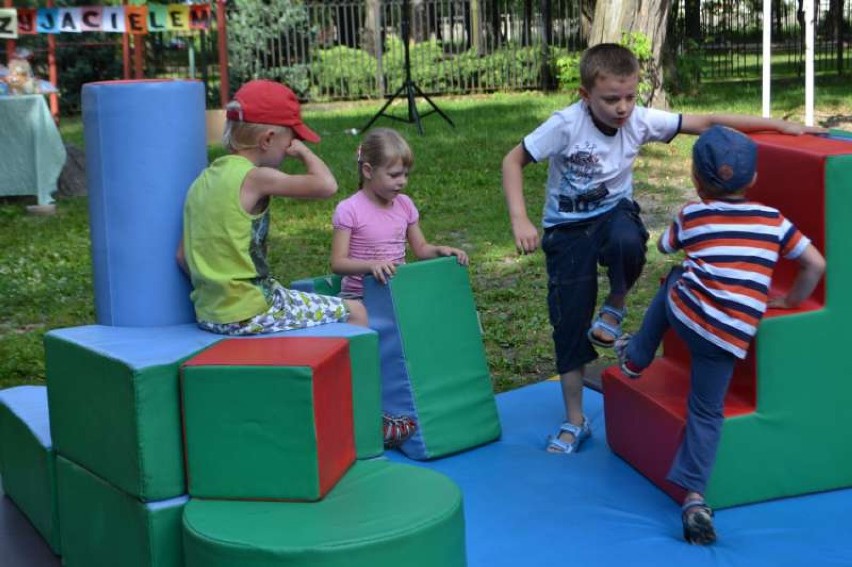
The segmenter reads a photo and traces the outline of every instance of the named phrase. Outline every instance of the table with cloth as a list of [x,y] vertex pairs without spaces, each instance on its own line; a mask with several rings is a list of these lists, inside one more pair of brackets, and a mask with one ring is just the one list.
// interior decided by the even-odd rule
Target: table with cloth
[[36,195],[39,205],[48,205],[53,203],[52,194],[57,190],[57,181],[66,160],[66,152],[58,130],[42,95],[18,95],[0,97],[0,196],[25,195]]

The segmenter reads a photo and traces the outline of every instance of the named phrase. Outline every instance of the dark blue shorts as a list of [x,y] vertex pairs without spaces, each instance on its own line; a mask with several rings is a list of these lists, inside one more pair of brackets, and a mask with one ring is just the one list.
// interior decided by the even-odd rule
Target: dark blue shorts
[[641,209],[633,200],[623,199],[611,210],[590,220],[560,225],[546,229],[542,241],[542,249],[545,254],[548,277],[548,304],[556,355],[557,371],[561,374],[574,370],[596,359],[598,355],[586,335],[597,305],[598,281],[598,264],[606,267],[611,293],[626,294],[639,277],[644,266],[648,233],[639,215]]

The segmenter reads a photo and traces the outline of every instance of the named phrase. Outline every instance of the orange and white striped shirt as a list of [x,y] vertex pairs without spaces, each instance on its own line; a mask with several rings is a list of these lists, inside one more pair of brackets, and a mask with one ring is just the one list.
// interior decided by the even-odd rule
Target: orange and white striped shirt
[[756,202],[708,200],[685,205],[663,235],[660,243],[667,254],[683,249],[686,257],[683,263],[684,273],[670,291],[668,301],[673,314],[688,327],[707,340],[740,358],[745,358],[750,343],[765,312],[772,275],[780,255],[793,260],[802,254],[811,241],[776,209]]

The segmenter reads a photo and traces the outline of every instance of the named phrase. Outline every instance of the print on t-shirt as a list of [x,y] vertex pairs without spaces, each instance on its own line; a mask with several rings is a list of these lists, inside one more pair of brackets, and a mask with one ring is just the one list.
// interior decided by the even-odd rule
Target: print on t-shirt
[[610,194],[609,190],[604,183],[592,184],[593,179],[598,178],[601,171],[600,158],[594,143],[586,142],[583,146],[576,144],[566,159],[566,166],[560,186],[558,199],[560,212],[590,212],[600,207],[604,200]]

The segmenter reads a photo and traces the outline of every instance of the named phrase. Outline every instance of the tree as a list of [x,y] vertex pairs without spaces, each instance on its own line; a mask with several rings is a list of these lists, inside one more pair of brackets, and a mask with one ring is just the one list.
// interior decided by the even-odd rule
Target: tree
[[667,24],[671,8],[671,0],[611,0],[613,1],[596,1],[588,45],[594,45],[600,43],[622,43],[625,36],[634,36],[638,32],[645,36],[650,44],[650,55],[644,66],[644,80],[651,86],[644,104],[663,108],[667,106],[667,99],[663,84],[663,51],[666,39]]

